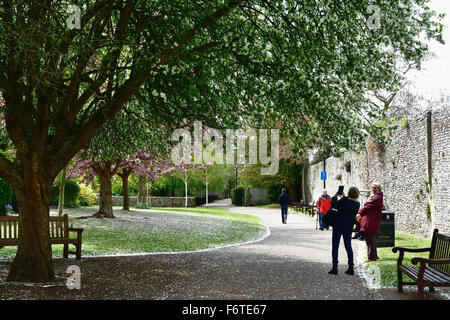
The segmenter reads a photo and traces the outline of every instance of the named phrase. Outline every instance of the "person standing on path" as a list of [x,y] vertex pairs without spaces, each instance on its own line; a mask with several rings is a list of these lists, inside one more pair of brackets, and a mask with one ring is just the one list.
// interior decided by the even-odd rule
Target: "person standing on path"
[[383,194],[381,191],[381,185],[376,182],[372,182],[372,191],[373,195],[364,205],[359,211],[357,217],[361,217],[361,222],[360,231],[364,232],[366,242],[368,249],[368,259],[364,262],[370,262],[375,261],[380,258],[377,256],[377,252],[376,241],[375,237],[379,230],[380,225],[382,216],[383,204]]
[[348,192],[348,198],[342,192],[342,198],[338,199],[337,195],[333,196],[331,207],[337,210],[336,215],[336,223],[333,227],[332,234],[332,262],[333,266],[329,274],[338,275],[338,254],[340,239],[342,235],[348,259],[348,269],[344,272],[349,275],[354,275],[354,267],[353,252],[351,244],[351,239],[353,227],[356,222],[356,216],[360,207],[360,203],[356,200],[359,198],[359,190],[355,187],[351,187]]
[[282,223],[285,224],[286,224],[287,218],[288,205],[290,204],[290,199],[285,188],[284,189],[283,187],[282,192],[279,197],[279,202],[281,206]]
[[327,194],[327,190],[325,189],[324,188],[322,196],[318,199],[317,204],[317,211],[319,215],[319,222],[320,226],[319,230],[323,231],[325,228],[325,230],[329,230],[329,226],[324,223],[322,219],[325,214],[330,210],[332,201],[331,197]]

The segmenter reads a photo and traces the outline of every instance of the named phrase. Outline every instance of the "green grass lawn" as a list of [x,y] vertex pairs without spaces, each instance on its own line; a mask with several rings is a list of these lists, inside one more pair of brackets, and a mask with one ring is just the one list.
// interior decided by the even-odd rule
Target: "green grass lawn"
[[[391,248],[378,248],[377,251],[380,259],[375,262],[371,262],[370,265],[374,265],[380,268],[381,276],[381,285],[384,287],[397,287],[397,262],[399,254],[398,252],[394,254]],[[399,247],[416,248],[426,248],[431,246],[431,238],[427,238],[413,235],[404,232],[396,231],[395,234],[395,246]],[[429,254],[428,252],[424,253],[405,253],[403,264],[406,265],[413,266],[410,261],[414,257],[419,257],[428,258]]]
[[[76,227],[84,228],[82,251],[82,256],[124,254],[158,252],[169,252],[192,251],[217,247],[237,243],[242,243],[260,238],[266,233],[266,227],[260,219],[254,216],[229,212],[223,209],[169,208],[150,210],[134,209],[130,212],[125,211],[114,208],[115,219],[98,219],[92,218],[79,220],[74,218],[92,215],[99,208],[95,206],[64,210],[69,216],[69,223]],[[18,247],[5,247],[0,250],[0,258],[13,258]],[[52,245],[54,257],[62,257],[63,245]],[[52,214],[57,212],[51,209]]]

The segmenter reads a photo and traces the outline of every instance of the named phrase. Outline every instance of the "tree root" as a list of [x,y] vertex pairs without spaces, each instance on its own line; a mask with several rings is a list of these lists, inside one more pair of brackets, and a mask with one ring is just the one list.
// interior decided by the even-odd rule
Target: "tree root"
[[95,218],[100,219],[107,218],[112,219],[116,217],[112,216],[108,216],[103,213],[101,213],[100,211],[90,216],[85,216],[74,218],[77,219],[81,219],[79,220],[84,219]]

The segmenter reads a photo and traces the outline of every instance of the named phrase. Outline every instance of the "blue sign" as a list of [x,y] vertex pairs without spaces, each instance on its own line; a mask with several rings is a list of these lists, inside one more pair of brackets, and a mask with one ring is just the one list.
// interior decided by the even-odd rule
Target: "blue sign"
[[321,171],[321,180],[327,180],[327,172],[325,171]]

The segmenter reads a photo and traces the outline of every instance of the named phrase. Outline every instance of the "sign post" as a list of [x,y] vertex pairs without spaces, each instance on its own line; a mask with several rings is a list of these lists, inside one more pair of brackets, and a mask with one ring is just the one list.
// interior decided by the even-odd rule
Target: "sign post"
[[323,172],[321,172],[321,179],[323,180],[324,186],[324,190],[326,187],[327,174],[326,169],[326,160],[324,157],[323,164]]
[[327,172],[325,171],[321,171],[321,179],[324,183],[324,189],[326,188]]

